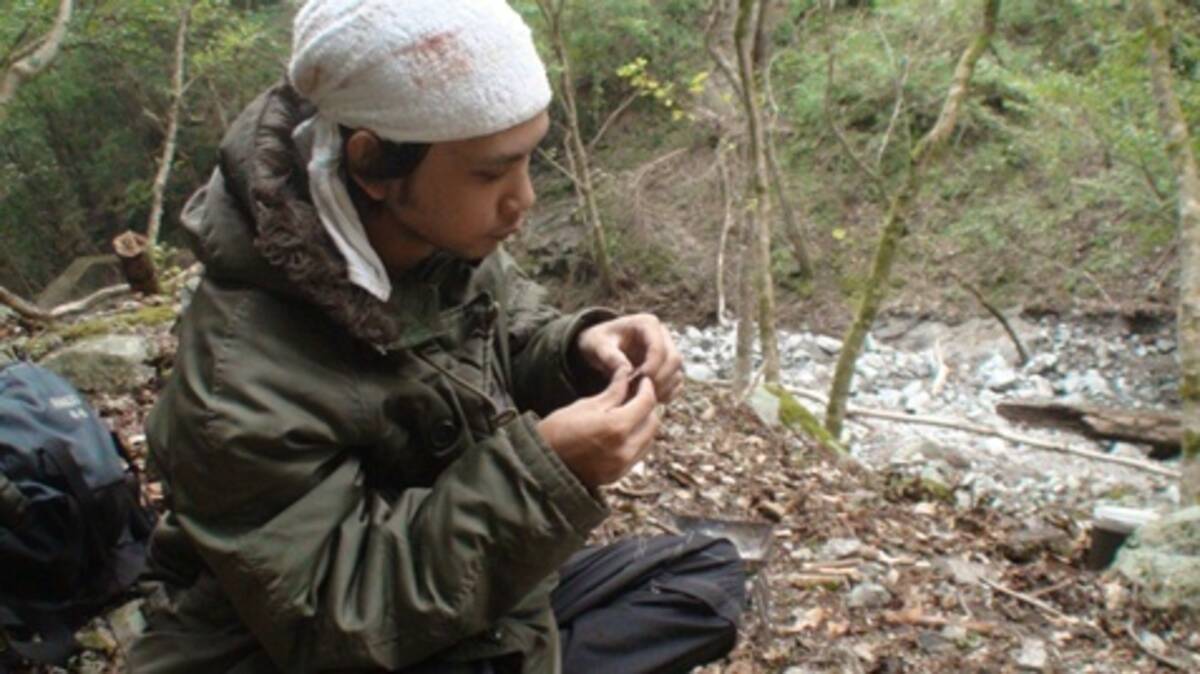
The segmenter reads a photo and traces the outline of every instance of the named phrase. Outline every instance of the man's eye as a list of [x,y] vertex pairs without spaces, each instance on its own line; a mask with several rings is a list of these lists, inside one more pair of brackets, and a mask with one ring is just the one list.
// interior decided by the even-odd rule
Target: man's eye
[[479,171],[474,175],[485,182],[494,182],[503,178],[505,174],[486,171]]

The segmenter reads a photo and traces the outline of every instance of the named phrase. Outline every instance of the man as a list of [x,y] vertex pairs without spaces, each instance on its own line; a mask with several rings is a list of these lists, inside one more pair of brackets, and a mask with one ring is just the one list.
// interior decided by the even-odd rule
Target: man
[[682,385],[681,360],[665,328],[651,315],[621,317],[601,308],[564,316],[543,304],[541,290],[521,275],[499,245],[520,229],[535,199],[528,172],[530,156],[547,131],[550,89],[527,27],[503,0],[310,0],[297,15],[288,82],[265,93],[240,116],[222,144],[219,169],[185,208],[184,221],[207,271],[183,320],[174,374],[147,425],[152,460],[167,489],[169,510],[155,533],[151,560],[159,587],[146,631],[129,656],[133,672],[405,671],[410,672],[684,672],[731,649],[744,593],[741,563],[729,542],[682,536],[637,540],[579,552],[589,534],[608,514],[599,489],[626,474],[648,451],[658,424],[655,407],[670,400]]

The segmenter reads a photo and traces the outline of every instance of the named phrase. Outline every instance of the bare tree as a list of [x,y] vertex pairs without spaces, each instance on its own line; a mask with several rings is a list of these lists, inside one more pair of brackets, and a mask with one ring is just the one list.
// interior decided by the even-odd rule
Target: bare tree
[[67,28],[74,11],[74,0],[60,0],[58,11],[51,28],[44,37],[18,49],[10,58],[11,63],[0,77],[0,120],[4,117],[7,106],[13,99],[19,86],[40,73],[55,59],[67,34]]
[[[922,179],[928,167],[946,144],[956,125],[976,64],[989,45],[995,29],[1000,0],[983,0],[983,26],[959,59],[948,93],[939,117],[933,128],[919,141],[910,154],[907,171],[900,186],[891,196],[872,266],[855,318],[845,337],[832,382],[826,414],[826,427],[835,438],[840,436],[855,365],[866,336],[879,310],[899,244],[906,232],[913,206],[923,186]],[[882,191],[882,182],[863,160],[838,136],[853,159]]]
[[536,0],[545,21],[554,54],[560,68],[560,104],[566,118],[567,132],[564,144],[572,177],[581,206],[585,214],[592,237],[593,256],[605,291],[611,295],[615,293],[616,288],[607,249],[606,235],[596,199],[591,170],[590,156],[581,134],[570,63],[562,30],[562,17],[567,0]]
[[752,250],[750,270],[753,275],[755,300],[759,339],[763,356],[766,381],[770,383],[780,383],[780,358],[775,320],[775,306],[773,282],[771,271],[771,238],[769,174],[761,99],[761,83],[764,61],[758,42],[764,39],[761,19],[766,11],[762,0],[739,0],[738,13],[734,37],[738,61],[741,97],[750,139],[749,151],[751,171],[748,180],[751,201],[747,208],[747,217],[743,233]]
[[175,40],[172,76],[171,102],[167,113],[165,134],[163,148],[152,189],[152,202],[147,227],[146,237],[151,248],[157,243],[161,227],[166,190],[176,150],[180,117],[183,101],[188,85],[184,82],[186,63],[186,45],[191,13],[196,0],[188,0],[181,9]]
[[1181,373],[1180,393],[1182,401],[1182,447],[1183,457],[1181,493],[1185,505],[1200,504],[1200,176],[1186,119],[1175,92],[1170,64],[1171,29],[1161,2],[1157,0],[1143,0],[1142,13],[1149,34],[1148,47],[1154,97],[1165,139],[1167,152],[1176,172],[1178,195],[1180,280],[1177,332]]

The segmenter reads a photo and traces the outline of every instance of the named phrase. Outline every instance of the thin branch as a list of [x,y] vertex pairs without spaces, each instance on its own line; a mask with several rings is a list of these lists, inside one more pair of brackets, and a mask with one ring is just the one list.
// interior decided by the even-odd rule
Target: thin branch
[[824,98],[824,110],[827,124],[844,151],[867,179],[872,188],[880,198],[884,198],[886,194],[886,188],[881,177],[858,154],[854,149],[836,120],[833,109],[833,87],[835,76],[835,54],[832,41],[830,41],[828,49],[827,79]]
[[556,160],[544,149],[539,147],[537,150],[538,155],[545,161],[569,179],[576,188],[580,185],[579,180],[575,173]]
[[1126,626],[1126,631],[1128,635],[1139,647],[1145,653],[1161,664],[1180,671],[1188,671],[1190,668],[1188,664],[1177,661],[1157,652],[1141,639],[1134,628],[1133,623],[1129,622]]
[[65,38],[68,26],[74,10],[74,0],[61,0],[55,20],[50,30],[35,50],[16,61],[0,76],[0,117],[7,105],[15,96],[17,88],[25,81],[39,74],[54,60]]
[[720,52],[716,40],[716,29],[724,17],[723,0],[714,0],[705,32],[705,48],[733,90],[735,96],[740,99],[743,95],[740,79],[737,75],[730,61]]
[[876,157],[876,167],[881,165],[892,134],[899,119],[904,105],[904,90],[911,71],[911,60],[905,57],[905,66],[900,78],[898,79],[896,87],[896,99],[892,114],[887,127]]
[[593,152],[600,141],[613,122],[635,102],[642,94],[640,91],[635,91],[626,98],[605,120],[591,141],[587,144],[587,150],[589,153]]
[[1028,353],[1019,337],[1003,313],[985,298],[980,289],[957,274],[952,270],[948,270],[949,275],[966,290],[975,297],[978,302],[999,322],[1006,332],[1017,350],[1021,365],[1025,365],[1029,360]]

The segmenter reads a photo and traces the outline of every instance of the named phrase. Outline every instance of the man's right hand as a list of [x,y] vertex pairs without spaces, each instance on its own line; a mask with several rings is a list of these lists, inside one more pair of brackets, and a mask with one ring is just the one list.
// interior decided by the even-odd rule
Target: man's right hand
[[545,441],[584,485],[591,488],[616,482],[638,463],[649,449],[656,433],[659,421],[655,411],[657,403],[653,382],[647,377],[633,377],[630,367],[623,367],[615,373],[608,387],[598,395],[583,398],[550,414],[539,422],[538,430]]

